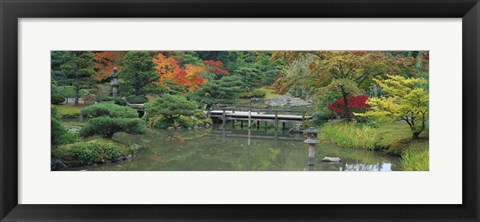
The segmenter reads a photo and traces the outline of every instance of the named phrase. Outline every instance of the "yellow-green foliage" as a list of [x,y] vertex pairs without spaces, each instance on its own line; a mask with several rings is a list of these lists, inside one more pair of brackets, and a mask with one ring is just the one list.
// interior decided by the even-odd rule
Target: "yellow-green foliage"
[[385,80],[375,79],[375,81],[382,89],[386,96],[370,98],[366,103],[373,108],[372,109],[363,114],[354,113],[357,116],[366,117],[386,121],[404,120],[410,126],[415,138],[426,128],[426,121],[428,121],[428,111],[429,99],[428,92],[425,88],[427,80],[423,78],[405,78],[401,76],[391,75],[387,75],[388,79]]
[[410,145],[405,151],[402,155],[402,162],[401,162],[404,169],[404,170],[413,171],[428,171],[429,169],[429,155],[428,142],[426,141],[424,142],[419,142],[410,144]]
[[330,141],[335,143],[343,147],[348,148],[356,148],[369,150],[373,150],[376,148],[376,144],[378,133],[376,129],[372,127],[361,125],[356,126],[355,124],[349,123],[343,123],[341,124],[325,124],[321,129],[320,135],[321,139]]

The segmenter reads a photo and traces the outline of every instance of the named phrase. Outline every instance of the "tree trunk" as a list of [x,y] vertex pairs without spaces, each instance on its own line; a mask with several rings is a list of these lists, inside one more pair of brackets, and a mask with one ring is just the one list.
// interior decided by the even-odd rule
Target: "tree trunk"
[[413,135],[413,137],[412,137],[414,140],[419,139],[419,136],[421,132],[414,132]]
[[75,98],[74,105],[77,106],[79,102],[79,93],[80,89],[81,88],[77,87],[75,89]]
[[342,94],[344,105],[344,113],[345,117],[348,122],[351,120],[349,113],[348,104],[348,97],[347,99],[348,94],[343,91],[343,88],[342,90]]
[[140,96],[140,88],[139,87],[135,87],[135,96]]
[[209,110],[210,110],[212,106],[212,104],[206,104],[206,108],[204,109]]

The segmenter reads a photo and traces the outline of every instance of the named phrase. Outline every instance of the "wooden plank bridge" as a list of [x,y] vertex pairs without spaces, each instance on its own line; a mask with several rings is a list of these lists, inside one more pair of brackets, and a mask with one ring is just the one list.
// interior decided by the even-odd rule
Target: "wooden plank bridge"
[[[279,123],[282,123],[282,127],[284,130],[286,122],[296,122],[303,123],[303,121],[308,120],[313,117],[305,115],[306,111],[290,110],[280,110],[262,109],[258,109],[226,108],[222,108],[224,109],[218,110],[205,111],[212,119],[218,119],[222,120],[222,126],[226,125],[226,121],[240,121],[243,129],[243,121],[248,122],[249,129],[253,121],[259,129],[260,122],[265,122],[266,125],[268,121],[269,122],[274,122],[275,129],[279,127]],[[287,114],[285,113],[299,113],[300,111],[301,115]]]

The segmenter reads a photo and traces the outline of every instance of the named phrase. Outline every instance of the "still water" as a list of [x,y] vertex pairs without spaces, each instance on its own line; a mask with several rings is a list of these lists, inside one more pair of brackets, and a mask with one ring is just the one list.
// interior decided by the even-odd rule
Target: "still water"
[[[321,143],[316,146],[316,154],[317,160],[314,167],[308,166],[308,145],[303,142],[304,138],[301,134],[290,134],[286,131],[248,129],[228,128],[224,130],[214,128],[206,130],[174,132],[163,130],[151,130],[147,133],[142,135],[131,135],[124,133],[118,133],[112,138],[118,141],[129,144],[135,143],[143,146],[133,160],[107,165],[86,167],[76,170],[121,171],[306,171],[310,170],[319,171],[388,171],[401,170],[398,158],[378,152],[342,148],[333,144]],[[342,163],[329,163],[321,162],[322,157],[341,157]]]

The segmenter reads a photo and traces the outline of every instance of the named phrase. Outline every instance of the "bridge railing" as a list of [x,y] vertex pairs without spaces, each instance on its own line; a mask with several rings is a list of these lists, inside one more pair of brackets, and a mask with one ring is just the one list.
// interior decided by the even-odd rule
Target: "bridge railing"
[[266,107],[259,108],[257,107],[234,106],[225,105],[218,105],[214,107],[213,106],[213,110],[222,110],[234,112],[239,111],[261,112],[265,114],[274,114],[276,113],[281,114],[290,113],[302,115],[306,115],[307,111],[304,109],[277,109]]
[[[293,110],[273,109],[267,109],[247,108],[243,108],[233,107],[235,108],[227,107],[223,107],[215,110],[219,110],[223,111],[223,115],[225,116],[228,112],[232,113],[239,112],[250,112],[248,113],[253,114],[257,113],[258,114],[275,115],[275,119],[279,115],[293,115],[297,114],[298,116],[302,116],[303,121],[306,117],[306,111]],[[210,115],[211,109],[208,113],[208,115]]]
[[[252,121],[257,121],[257,130],[259,127],[259,121],[274,121],[274,125],[276,130],[278,127],[280,122],[282,122],[282,128],[285,129],[285,122],[298,121],[302,123],[307,119],[311,118],[306,115],[306,111],[278,109],[253,108],[251,107],[239,107],[237,106],[233,107],[226,106],[222,107],[217,107],[216,109],[212,110],[207,113],[208,116],[213,117],[220,118],[222,121],[222,128],[224,127],[227,120],[240,120],[243,129],[243,121],[248,121],[248,127],[250,127]],[[231,116],[237,112],[242,112],[248,112],[248,117]],[[255,113],[266,115],[262,116],[255,115]],[[218,112],[212,115],[211,111],[216,111]],[[286,115],[292,115],[290,116],[284,116]],[[218,111],[221,111],[219,114]],[[252,116],[253,113],[255,116]],[[297,115],[293,114],[297,113]]]

